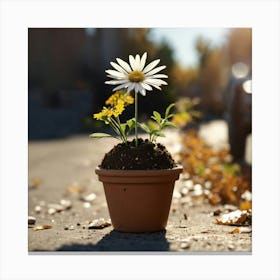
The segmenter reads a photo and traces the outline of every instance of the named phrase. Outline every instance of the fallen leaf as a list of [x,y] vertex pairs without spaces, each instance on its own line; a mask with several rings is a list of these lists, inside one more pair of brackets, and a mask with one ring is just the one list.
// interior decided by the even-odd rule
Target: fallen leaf
[[242,203],[241,201],[239,208],[242,210],[248,210],[252,209],[252,202],[250,201],[243,201]]
[[33,178],[30,185],[29,186],[30,189],[34,189],[38,187],[41,183],[41,179],[39,178]]
[[240,229],[238,228],[236,228],[231,231],[230,232],[231,234],[235,234],[240,233]]
[[73,182],[71,185],[66,188],[65,192],[68,194],[80,194],[85,192],[85,188],[81,186],[80,186],[78,182]]
[[218,205],[221,201],[221,199],[218,194],[210,193],[209,192],[208,199],[210,203],[210,204],[214,205]]
[[234,225],[238,226],[243,225],[247,225],[251,224],[251,211],[242,210],[244,211],[239,210],[236,210],[229,213],[225,214],[222,215],[220,219],[216,219],[216,224],[223,225]]
[[50,229],[53,227],[49,225],[44,225],[42,226],[38,226],[31,229],[35,231],[41,230]]

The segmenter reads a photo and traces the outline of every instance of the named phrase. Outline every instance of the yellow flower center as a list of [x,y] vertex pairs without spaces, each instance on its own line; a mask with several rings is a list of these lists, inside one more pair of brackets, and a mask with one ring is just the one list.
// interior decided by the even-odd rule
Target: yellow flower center
[[143,73],[143,72],[136,70],[134,71],[133,71],[129,74],[129,78],[128,76],[130,82],[142,82],[145,78],[144,74]]

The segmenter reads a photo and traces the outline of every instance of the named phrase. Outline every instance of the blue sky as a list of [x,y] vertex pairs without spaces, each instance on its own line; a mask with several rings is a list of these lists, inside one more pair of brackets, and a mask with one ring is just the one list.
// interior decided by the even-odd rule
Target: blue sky
[[175,58],[180,65],[185,67],[194,66],[197,64],[198,60],[197,54],[195,48],[195,43],[198,37],[201,36],[206,39],[210,41],[212,45],[218,46],[224,44],[226,37],[227,32],[228,34],[229,29],[223,28],[155,28],[151,30],[150,39],[156,42],[160,42],[164,37],[170,44],[175,52]]

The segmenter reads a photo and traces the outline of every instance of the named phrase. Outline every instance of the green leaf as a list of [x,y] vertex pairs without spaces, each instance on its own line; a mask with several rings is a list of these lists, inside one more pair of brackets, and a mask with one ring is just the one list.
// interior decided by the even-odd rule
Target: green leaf
[[160,113],[156,112],[158,111],[153,111],[154,118],[152,119],[155,119],[157,123],[161,124],[160,123],[161,121],[161,117]]
[[150,134],[151,132],[150,128],[145,124],[143,123],[138,123],[138,124],[142,130],[143,129],[146,133]]
[[236,163],[227,163],[229,164],[225,164],[224,167],[225,172],[233,175],[239,174],[238,173],[240,170],[240,166]]
[[157,130],[159,129],[159,124],[157,122],[150,120],[148,120],[147,125],[149,127],[150,131]]
[[165,118],[168,118],[171,108],[175,106],[175,103],[173,103],[169,105],[166,109],[165,114]]
[[153,133],[153,135],[161,137],[165,137],[165,134],[159,130],[155,130],[151,132],[152,135]]
[[175,114],[170,114],[165,118],[168,119],[169,119],[173,117],[174,115]]
[[97,139],[107,137],[114,137],[109,134],[103,133],[94,133],[88,136],[91,138],[96,138]]
[[122,123],[121,125],[120,123],[120,127],[123,133],[125,133],[126,128],[127,124],[126,123]]
[[127,120],[126,124],[128,125],[129,129],[132,129],[135,125],[135,118],[134,118]]
[[169,121],[166,121],[164,124],[165,127],[170,127],[177,128],[177,126],[173,123]]

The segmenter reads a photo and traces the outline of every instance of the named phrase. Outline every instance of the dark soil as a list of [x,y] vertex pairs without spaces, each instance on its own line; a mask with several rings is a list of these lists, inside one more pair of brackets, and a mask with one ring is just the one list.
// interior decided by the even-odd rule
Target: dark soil
[[135,145],[135,140],[126,142],[128,144],[121,143],[113,147],[113,149],[106,153],[100,167],[104,169],[111,169],[134,170],[144,170],[167,169],[171,169],[176,166],[174,161],[172,157],[164,145],[158,143],[154,144],[147,139],[144,140],[140,138],[138,141],[138,146]]

